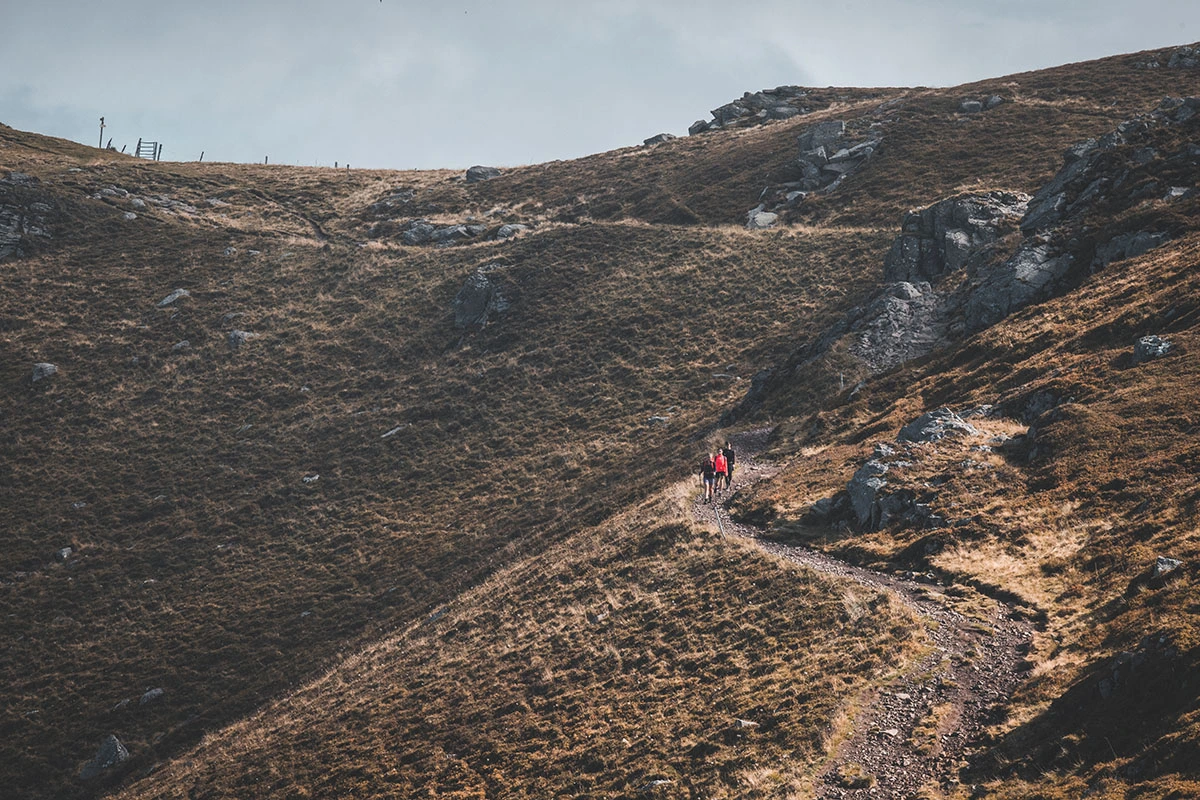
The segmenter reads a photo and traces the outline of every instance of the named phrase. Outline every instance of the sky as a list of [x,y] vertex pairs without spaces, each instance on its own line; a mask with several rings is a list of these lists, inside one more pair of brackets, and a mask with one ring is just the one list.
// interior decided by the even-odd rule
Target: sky
[[631,145],[662,131],[683,135],[690,124],[744,93],[786,84],[817,86],[947,86],[1083,60],[1200,41],[1200,1],[1187,0],[844,0],[838,3],[803,0],[649,0],[512,0],[508,2],[387,0],[0,0],[0,123],[93,145],[100,144],[99,118],[105,117],[104,140],[131,151],[139,138],[162,142],[162,159],[247,162],[405,169],[519,165],[571,158]]

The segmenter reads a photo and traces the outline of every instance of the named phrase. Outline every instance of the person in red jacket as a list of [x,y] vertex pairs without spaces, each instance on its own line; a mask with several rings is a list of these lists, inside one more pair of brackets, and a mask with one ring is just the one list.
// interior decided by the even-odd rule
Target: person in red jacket
[[705,490],[705,503],[710,502],[712,500],[716,476],[714,459],[712,454],[706,454],[700,465],[699,472],[700,477]]
[[717,451],[713,459],[714,463],[715,480],[715,484],[718,489],[723,481],[728,481],[728,462],[726,457],[722,451]]

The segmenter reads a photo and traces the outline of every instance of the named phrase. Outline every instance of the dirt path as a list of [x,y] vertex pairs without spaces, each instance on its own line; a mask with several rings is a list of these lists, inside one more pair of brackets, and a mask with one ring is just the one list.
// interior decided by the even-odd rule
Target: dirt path
[[[889,592],[924,621],[930,650],[900,675],[856,701],[852,732],[838,744],[818,778],[817,798],[912,798],[923,787],[949,788],[956,783],[968,748],[1007,703],[1009,696],[1026,675],[1022,668],[1033,630],[1029,624],[1016,618],[1011,607],[992,601],[986,618],[965,617],[954,609],[942,586],[864,569],[800,546],[765,541],[761,529],[732,522],[722,502],[729,496],[723,493],[715,504],[696,504],[696,517],[721,527],[725,535],[753,539],[765,550],[812,569],[851,580],[867,588]],[[755,461],[755,455],[764,449],[770,430],[762,429],[730,437],[739,456],[733,492],[778,473],[777,466]]]

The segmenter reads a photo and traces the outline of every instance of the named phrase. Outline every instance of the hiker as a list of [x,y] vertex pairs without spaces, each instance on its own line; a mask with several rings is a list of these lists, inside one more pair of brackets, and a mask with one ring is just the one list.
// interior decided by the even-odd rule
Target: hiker
[[727,465],[725,476],[725,486],[727,490],[731,488],[732,479],[736,460],[736,454],[730,442],[728,440],[721,452],[726,459]]
[[715,481],[715,485],[718,489],[723,481],[728,482],[728,465],[726,457],[722,451],[718,450],[715,455],[714,459]]
[[712,501],[716,473],[713,454],[706,454],[700,466],[699,472],[705,491],[705,503]]

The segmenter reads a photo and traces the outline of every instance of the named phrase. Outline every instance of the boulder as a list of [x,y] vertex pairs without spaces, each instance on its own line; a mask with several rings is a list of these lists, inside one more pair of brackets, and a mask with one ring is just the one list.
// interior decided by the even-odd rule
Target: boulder
[[776,120],[783,120],[790,119],[801,114],[801,110],[795,107],[788,105],[778,105],[771,107],[768,111],[768,118]]
[[428,243],[437,228],[431,223],[422,219],[410,221],[401,232],[401,242],[407,245],[420,245]]
[[180,299],[189,297],[191,296],[189,290],[178,288],[171,292],[161,300],[158,303],[158,307],[165,307],[171,305]]
[[116,736],[110,734],[102,742],[95,754],[81,769],[78,777],[83,780],[91,780],[106,771],[120,765],[129,759],[129,752]]
[[644,140],[643,144],[647,146],[659,144],[676,139],[675,135],[668,133],[660,133]]
[[471,167],[466,171],[465,178],[467,183],[474,183],[489,180],[500,176],[501,172],[498,168],[487,166],[476,165]]
[[45,378],[48,378],[58,373],[58,369],[56,365],[48,362],[39,362],[34,365],[31,378],[31,382],[36,382]]
[[1179,560],[1159,555],[1156,559],[1152,572],[1153,578],[1160,578],[1168,574],[1173,572],[1183,566],[1183,562]]
[[233,330],[228,335],[227,339],[230,349],[234,351],[239,350],[245,344],[252,339],[257,338],[257,334],[241,330]]
[[698,120],[688,127],[688,131],[689,135],[696,135],[709,130],[709,123],[704,120]]
[[876,460],[870,460],[857,470],[847,487],[851,508],[860,526],[869,526],[876,516],[876,500],[887,483],[882,477],[888,470],[888,465]]
[[778,214],[757,208],[749,212],[746,227],[751,230],[758,230],[770,228],[774,226],[778,219]]
[[974,435],[979,433],[978,429],[966,422],[958,415],[947,408],[940,408],[926,413],[904,426],[898,434],[898,440],[921,443],[933,443],[952,435]]
[[139,699],[139,705],[145,706],[159,700],[164,696],[165,692],[162,688],[152,688],[145,692]]
[[983,109],[983,103],[977,100],[969,99],[964,99],[960,104],[958,109],[960,113],[972,114],[981,112]]
[[1161,232],[1153,233],[1142,231],[1141,232],[1122,234],[1097,247],[1092,263],[1093,269],[1102,269],[1108,266],[1112,262],[1141,255],[1169,241],[1169,235]]
[[928,283],[913,284],[904,282],[887,285],[869,304],[861,309],[861,314],[848,325],[850,333],[856,334],[850,345],[850,352],[862,360],[873,373],[883,372],[907,361],[925,355],[946,343],[946,323],[941,296],[932,290]]
[[491,277],[497,268],[495,264],[480,268],[470,275],[454,298],[453,305],[456,328],[483,327],[494,317],[508,310],[511,305],[498,282]]
[[827,121],[818,123],[798,137],[801,152],[807,152],[823,146],[827,147],[838,141],[845,133],[845,121]]
[[528,226],[523,224],[515,223],[502,225],[496,232],[496,238],[502,240],[512,238],[528,230]]
[[1167,64],[1168,68],[1177,69],[1191,69],[1200,67],[1200,47],[1185,46],[1177,49],[1173,52]]
[[998,95],[990,95],[984,102],[984,110],[991,110],[1002,104],[1004,102],[1004,98]]
[[1170,341],[1156,335],[1150,335],[1138,339],[1135,344],[1134,351],[1134,364],[1140,363],[1164,356],[1171,350],[1172,346]]

